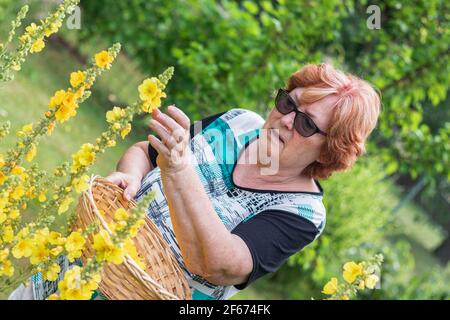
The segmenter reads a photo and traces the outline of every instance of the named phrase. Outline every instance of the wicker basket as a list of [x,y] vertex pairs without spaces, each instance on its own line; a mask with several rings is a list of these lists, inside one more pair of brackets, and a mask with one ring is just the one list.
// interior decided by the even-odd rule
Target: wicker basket
[[[119,265],[105,264],[102,274],[102,280],[99,286],[100,291],[109,299],[116,300],[168,300],[191,299],[191,293],[185,277],[171,250],[158,229],[146,215],[145,223],[140,229],[137,235],[133,240],[140,257],[147,267],[144,271],[129,255],[125,256],[124,263]],[[89,182],[89,188],[80,198],[77,207],[77,219],[72,228],[84,228],[94,222],[99,224],[109,232],[107,224],[111,221],[115,211],[120,207],[128,209],[136,205],[134,201],[126,201],[123,197],[123,190],[116,185],[95,175]],[[90,239],[82,257],[83,262],[94,253]],[[104,211],[104,219],[100,213],[99,210]]]

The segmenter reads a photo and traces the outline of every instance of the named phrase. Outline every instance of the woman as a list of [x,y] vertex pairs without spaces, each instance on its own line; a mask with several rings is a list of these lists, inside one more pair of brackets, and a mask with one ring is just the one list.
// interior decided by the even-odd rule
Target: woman
[[365,81],[337,70],[328,64],[312,64],[304,67],[289,78],[286,90],[280,89],[273,108],[265,121],[256,113],[242,109],[235,109],[209,117],[193,125],[182,111],[174,106],[167,107],[167,115],[158,110],[154,111],[150,126],[158,136],[150,135],[147,141],[138,142],[126,151],[117,166],[117,170],[106,178],[125,189],[124,194],[127,199],[135,198],[138,202],[150,190],[156,191],[155,200],[149,205],[148,214],[159,228],[185,273],[192,290],[192,299],[227,299],[265,274],[276,271],[288,257],[299,251],[319,237],[325,226],[325,209],[322,202],[323,190],[318,180],[330,177],[333,172],[347,170],[365,151],[364,142],[376,125],[380,110],[380,98],[371,85]]

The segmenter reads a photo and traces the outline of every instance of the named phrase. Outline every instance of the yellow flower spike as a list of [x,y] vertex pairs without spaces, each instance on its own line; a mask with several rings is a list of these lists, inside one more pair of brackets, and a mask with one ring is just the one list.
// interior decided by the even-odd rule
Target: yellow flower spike
[[346,263],[343,268],[344,269],[343,276],[344,280],[347,282],[351,284],[352,283],[356,280],[357,276],[362,275],[363,268],[362,264],[357,264],[353,261]]
[[35,144],[34,143],[32,144],[30,149],[26,155],[26,160],[29,162],[31,162],[34,158],[35,157],[37,152],[37,148]]
[[338,288],[338,279],[335,277],[333,277],[324,287],[322,293],[329,295],[335,294]]
[[37,53],[41,51],[42,51],[45,46],[45,41],[44,43],[43,39],[37,39],[32,45],[30,51],[30,53]]
[[104,69],[109,69],[113,60],[113,56],[107,51],[104,50],[99,53],[95,55],[95,62],[98,67]]
[[379,277],[377,275],[373,274],[372,274],[368,276],[367,276],[364,281],[367,288],[372,289],[374,289],[377,284],[379,280]]
[[70,76],[70,83],[73,88],[77,88],[79,86],[84,82],[85,78],[85,74],[81,71],[76,71],[78,72],[72,72]]

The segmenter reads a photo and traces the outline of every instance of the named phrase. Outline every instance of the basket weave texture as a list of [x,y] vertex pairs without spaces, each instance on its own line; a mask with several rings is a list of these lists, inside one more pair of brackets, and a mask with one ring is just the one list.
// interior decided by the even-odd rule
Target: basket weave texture
[[[141,260],[145,263],[146,268],[144,271],[128,254],[121,265],[105,264],[102,273],[102,280],[99,286],[101,293],[111,300],[170,300],[191,299],[191,292],[185,277],[169,246],[154,223],[145,215],[145,223],[139,230],[137,235],[133,240]],[[113,220],[113,215],[118,208],[130,209],[137,204],[133,201],[126,201],[123,197],[123,190],[118,186],[98,176],[93,176],[89,182],[89,189],[81,195],[76,209],[77,219],[72,229],[85,228],[91,223],[95,223],[110,232],[107,224]],[[82,258],[83,262],[93,255],[92,238],[87,243]],[[103,211],[104,217],[99,211]]]

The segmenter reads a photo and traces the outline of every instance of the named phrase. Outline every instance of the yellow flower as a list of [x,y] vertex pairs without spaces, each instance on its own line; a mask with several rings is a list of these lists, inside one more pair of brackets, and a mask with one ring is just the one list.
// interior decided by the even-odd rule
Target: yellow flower
[[45,46],[45,41],[44,43],[43,39],[37,39],[32,45],[30,51],[30,53],[36,53],[42,51]]
[[0,168],[2,168],[5,164],[4,157],[1,153],[0,155]]
[[54,96],[51,98],[48,106],[53,109],[61,105],[66,95],[66,91],[62,90],[58,90],[60,91],[55,92]]
[[125,221],[129,218],[129,214],[128,213],[125,209],[121,208],[120,208],[116,210],[114,215],[114,219],[118,221]]
[[139,255],[135,246],[133,242],[130,238],[127,238],[124,242],[123,248],[124,252],[130,256],[141,268],[145,270],[146,268],[146,266],[142,259]]
[[70,76],[70,83],[73,88],[77,88],[80,84],[84,82],[85,78],[85,76],[83,72],[82,71],[78,71],[76,72],[72,72]]
[[131,124],[128,123],[121,131],[121,133],[120,133],[123,140],[130,132],[132,127],[131,128]]
[[110,140],[108,140],[107,145],[109,147],[114,147],[116,145],[116,141],[112,139]]
[[61,203],[59,208],[58,210],[58,214],[61,214],[67,211],[69,208],[70,203],[73,201],[73,198],[69,197],[66,197]]
[[374,289],[379,280],[379,277],[377,275],[373,274],[372,274],[368,276],[367,276],[364,281],[365,282],[365,286],[370,289]]
[[46,261],[49,255],[49,251],[48,250],[44,244],[41,243],[33,247],[31,256],[30,261],[31,264],[36,265]]
[[87,175],[83,175],[83,176],[79,178],[75,178],[72,183],[72,185],[75,189],[77,193],[81,193],[87,190],[89,186],[88,187],[88,182],[89,178]]
[[4,212],[0,212],[0,224],[2,224],[5,220],[6,222],[7,216]]
[[27,26],[25,30],[26,30],[26,34],[31,36],[35,34],[35,33],[38,29],[38,26],[34,23],[32,23],[28,26]]
[[343,268],[344,269],[343,276],[344,280],[350,284],[354,282],[357,276],[362,275],[362,271],[363,269],[362,264],[356,264],[356,263],[352,261],[347,263],[346,263]]
[[52,133],[55,127],[55,122],[51,122],[47,127],[47,136],[51,136]]
[[53,281],[57,280],[59,272],[61,271],[61,269],[59,265],[55,263],[53,263],[48,269],[43,272],[44,279],[46,280]]
[[140,99],[143,101],[147,101],[153,99],[157,94],[159,90],[158,85],[159,80],[157,78],[153,77],[149,79],[145,79],[142,84],[138,87],[138,90],[140,95]]
[[1,185],[6,181],[8,177],[2,172],[0,172],[0,185]]
[[41,191],[38,197],[39,202],[41,202],[41,203],[46,201],[47,197],[46,199],[46,195],[45,191]]
[[3,275],[7,276],[8,277],[12,277],[14,274],[14,268],[12,264],[9,260],[7,260],[0,264],[0,276]]
[[17,200],[19,200],[25,193],[24,187],[22,185],[18,185],[13,191],[10,195],[12,199]]
[[6,243],[11,243],[14,237],[14,232],[11,226],[9,225],[8,225],[4,227],[3,231],[2,240]]
[[94,242],[93,247],[95,251],[96,260],[100,262],[105,261],[116,264],[119,264],[123,262],[124,254],[123,250],[117,247],[113,244],[107,231],[106,230],[102,230],[94,236]]
[[9,218],[13,220],[17,219],[17,217],[18,219],[20,215],[20,211],[17,209],[12,209],[9,214]]
[[145,224],[145,220],[143,219],[141,219],[130,228],[129,233],[131,237],[135,237],[137,234],[141,226]]
[[29,162],[31,162],[34,158],[36,156],[37,150],[36,146],[33,142],[30,149],[26,155],[26,160]]
[[165,93],[161,92],[159,92],[156,96],[149,100],[143,102],[141,108],[144,112],[151,113],[156,109],[160,107],[161,103],[161,99],[162,97],[166,97]]
[[324,287],[322,293],[329,295],[335,294],[338,288],[338,281],[336,277],[333,277]]
[[343,295],[342,297],[341,295],[341,300],[349,300],[349,296],[347,295]]
[[20,175],[24,173],[25,171],[25,169],[24,168],[19,166],[15,166],[11,171],[12,174],[15,175]]
[[32,132],[33,130],[33,124],[31,123],[26,125],[25,124],[22,128],[22,131],[26,133]]
[[13,256],[18,259],[22,258],[23,257],[27,257],[31,256],[33,247],[33,244],[31,240],[27,239],[22,239],[24,240],[19,241],[14,247],[12,251]]
[[65,244],[65,248],[68,252],[77,251],[81,251],[84,247],[86,241],[85,239],[80,232],[76,231],[73,231],[67,238]]
[[95,55],[95,61],[97,66],[103,69],[108,69],[111,67],[111,63],[113,59],[113,58],[108,52],[104,50],[99,53]]
[[9,255],[9,250],[7,247],[6,249],[0,250],[0,262],[2,262],[6,260],[6,259]]
[[125,109],[117,107],[114,107],[114,108],[106,113],[106,118],[108,123],[114,123],[123,118],[124,116],[125,118]]
[[76,114],[76,105],[74,104],[64,104],[56,111],[55,116],[56,120],[60,121],[62,123],[75,116]]
[[72,173],[76,173],[81,166],[85,167],[91,165],[95,160],[95,155],[94,151],[95,147],[92,144],[88,143],[83,145],[82,145],[81,149],[78,152],[72,156],[73,160],[71,171]]
[[50,250],[50,254],[56,257],[57,256],[63,251],[63,247],[61,246],[57,246]]
[[52,294],[48,296],[47,300],[60,300],[59,296],[56,294]]

